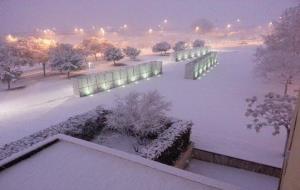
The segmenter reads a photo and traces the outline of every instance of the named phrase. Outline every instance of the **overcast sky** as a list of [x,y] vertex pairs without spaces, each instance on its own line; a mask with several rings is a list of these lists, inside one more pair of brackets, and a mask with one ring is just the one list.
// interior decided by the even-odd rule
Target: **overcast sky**
[[32,31],[36,28],[49,28],[54,27],[58,30],[63,31],[71,30],[75,27],[89,28],[93,25],[98,26],[110,26],[114,27],[122,25],[126,23],[130,27],[140,28],[139,29],[158,26],[165,18],[170,22],[168,24],[174,28],[183,29],[191,26],[197,19],[204,18],[211,20],[217,25],[221,26],[240,18],[243,25],[248,26],[261,25],[265,24],[274,19],[278,18],[285,8],[295,5],[296,0],[0,0],[0,34],[16,33],[20,33]]

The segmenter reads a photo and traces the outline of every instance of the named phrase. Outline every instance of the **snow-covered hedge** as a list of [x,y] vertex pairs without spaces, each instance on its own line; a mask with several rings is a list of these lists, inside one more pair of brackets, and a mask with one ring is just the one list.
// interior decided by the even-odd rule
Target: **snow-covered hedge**
[[158,136],[155,140],[140,151],[140,155],[145,158],[157,161],[165,164],[172,165],[173,165],[176,160],[177,160],[181,153],[183,151],[187,148],[190,143],[190,138],[192,123],[187,121],[177,120],[173,121],[170,127],[160,134]]
[[53,136],[57,134],[64,134],[79,138],[86,140],[91,140],[97,134],[101,131],[104,126],[105,118],[107,111],[101,107],[97,107],[97,108],[89,112],[78,115],[71,117],[65,121],[35,133],[31,135],[5,145],[2,147],[0,147],[0,161],[12,155],[13,154],[23,150],[37,143],[42,141],[47,138]]

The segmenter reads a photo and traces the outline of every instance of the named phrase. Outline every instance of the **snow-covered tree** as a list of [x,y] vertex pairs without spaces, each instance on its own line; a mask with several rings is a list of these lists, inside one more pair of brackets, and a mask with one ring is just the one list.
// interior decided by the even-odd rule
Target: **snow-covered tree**
[[176,42],[173,48],[174,51],[177,52],[175,51],[180,51],[186,49],[186,42],[182,41],[177,41],[179,42]]
[[94,55],[96,62],[97,60],[97,54],[101,52],[102,48],[100,39],[94,37],[90,37],[92,38],[85,39],[81,42],[80,47],[80,49],[85,50],[83,51],[87,54],[91,54]]
[[167,54],[167,50],[168,52],[171,48],[171,45],[167,42],[163,41],[165,42],[160,42],[156,44],[152,47],[152,52],[160,52],[162,56],[163,54],[165,55]]
[[22,73],[21,68],[20,70],[20,65],[24,64],[24,60],[26,62],[22,57],[20,57],[18,50],[8,45],[0,44],[0,80],[5,83],[7,83],[7,85],[8,91],[11,87],[11,83],[17,81],[20,77]]
[[29,38],[24,38],[17,41],[15,44],[17,48],[24,52],[27,52],[27,57],[29,57],[32,59],[32,63],[35,63],[42,64],[43,70],[43,75],[46,76],[46,64],[48,63],[49,55],[49,50],[51,47],[55,47],[56,43],[55,41],[49,39],[45,39],[32,37],[27,37]]
[[50,48],[49,56],[49,60],[51,64],[51,68],[54,70],[58,70],[58,71],[67,73],[67,77],[69,78],[70,76],[70,72],[75,71],[81,69],[82,65],[84,61],[84,57],[81,52],[80,50],[73,48],[73,46],[69,44],[58,44],[57,46],[51,49]]
[[298,77],[296,77],[300,72],[300,5],[292,8],[287,9],[281,17],[281,19],[273,22],[273,29],[270,35],[264,36],[264,45],[258,48],[255,55],[257,64],[256,67],[256,73],[268,79],[277,81],[284,84],[284,94],[287,94],[289,85]]
[[262,102],[259,102],[257,97],[254,97],[246,99],[248,106],[245,116],[252,118],[252,123],[247,125],[248,129],[254,128],[259,133],[261,129],[265,127],[273,127],[274,129],[273,135],[278,135],[280,132],[280,128],[283,128],[286,132],[286,140],[284,152],[285,154],[287,146],[287,142],[290,132],[290,127],[294,109],[295,108],[296,98],[288,95],[280,95],[272,93],[268,93]]
[[124,54],[132,60],[136,60],[136,58],[141,52],[142,51],[138,49],[133,47],[127,47],[123,49]]
[[125,97],[116,99],[116,106],[112,109],[112,113],[107,116],[107,126],[112,129],[129,134],[137,136],[141,138],[146,137],[150,135],[156,135],[164,129],[164,125],[166,121],[166,114],[170,107],[170,103],[165,101],[163,97],[156,91],[152,91],[144,94],[133,92],[129,94]]
[[113,61],[114,65],[116,64],[116,61],[118,61],[124,58],[124,56],[121,50],[121,49],[113,47],[106,49],[106,51],[104,53],[104,59],[107,61]]
[[201,40],[197,40],[193,41],[192,47],[193,46],[195,48],[204,47],[205,43],[205,41]]

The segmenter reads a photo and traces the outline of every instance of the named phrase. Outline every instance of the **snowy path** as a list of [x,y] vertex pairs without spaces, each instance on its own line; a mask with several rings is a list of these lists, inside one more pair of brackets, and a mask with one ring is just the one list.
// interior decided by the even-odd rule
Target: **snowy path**
[[72,96],[71,80],[54,79],[37,83],[25,89],[19,91],[5,92],[0,92],[0,145],[10,142],[64,120],[72,115],[88,111],[98,105],[111,105],[116,95],[122,96],[133,90],[142,92],[156,89],[170,101],[173,103],[171,115],[180,118],[194,121],[194,125],[192,133],[192,139],[195,144],[195,147],[228,155],[276,166],[280,166],[282,161],[281,153],[284,140],[284,133],[279,136],[273,137],[271,133],[271,129],[262,130],[261,134],[256,134],[254,130],[247,130],[245,126],[247,122],[244,116],[245,106],[245,98],[255,95],[261,96],[266,92],[272,90],[271,84],[265,84],[260,80],[255,80],[252,72],[253,66],[253,49],[242,49],[238,51],[225,52],[219,53],[219,60],[220,64],[211,72],[203,78],[195,81],[183,79],[184,69],[184,63],[169,63],[164,65],[164,74],[160,77],[154,78],[121,88],[83,98],[79,98]]

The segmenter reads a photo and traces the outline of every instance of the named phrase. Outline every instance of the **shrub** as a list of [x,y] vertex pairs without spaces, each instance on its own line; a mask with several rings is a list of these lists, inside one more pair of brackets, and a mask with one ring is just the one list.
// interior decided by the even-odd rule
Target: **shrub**
[[177,160],[181,153],[183,151],[189,146],[190,142],[190,138],[192,123],[179,120],[172,122],[171,126],[160,134],[158,136],[155,140],[140,151],[140,155],[145,158],[153,160],[169,165],[174,165],[174,162]]
[[108,128],[115,130],[135,136],[142,138],[151,136],[155,136],[164,130],[167,119],[166,118],[166,113],[169,109],[171,104],[165,101],[163,97],[156,91],[152,91],[144,94],[133,92],[129,94],[124,98],[116,98],[116,106],[113,108],[111,113],[107,115],[107,119],[106,123]]

